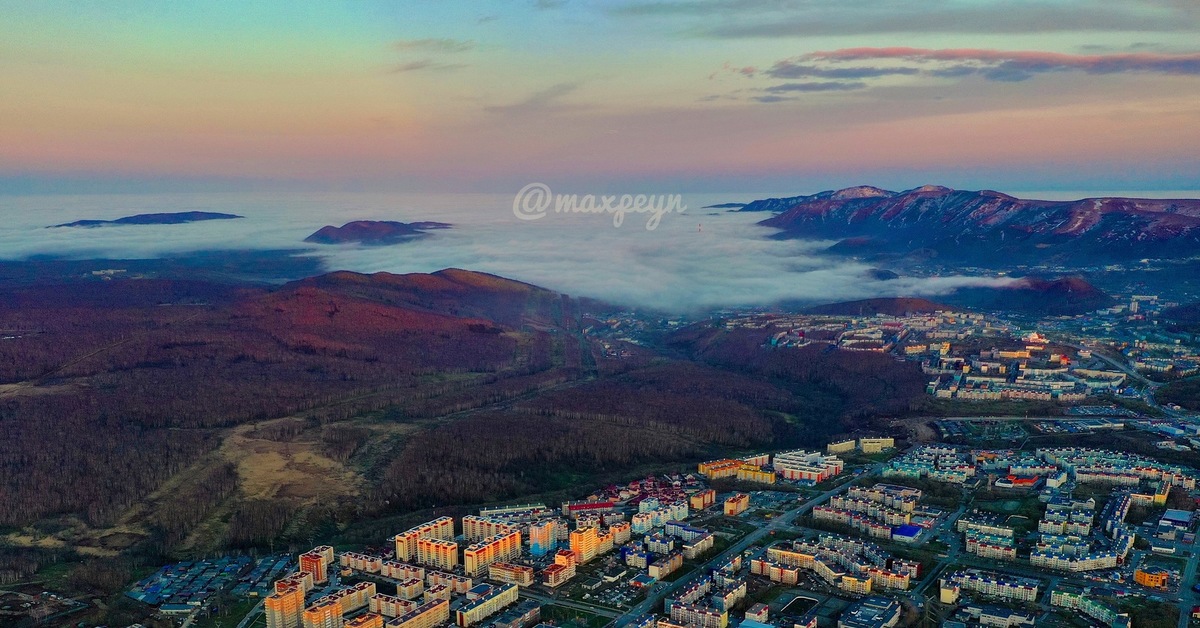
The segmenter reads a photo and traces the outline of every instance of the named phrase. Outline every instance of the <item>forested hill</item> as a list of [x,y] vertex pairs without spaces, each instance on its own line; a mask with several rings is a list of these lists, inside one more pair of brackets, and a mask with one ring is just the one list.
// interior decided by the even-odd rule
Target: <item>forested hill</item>
[[8,498],[0,506],[0,578],[24,578],[53,561],[194,555],[232,547],[297,548],[334,529],[350,535],[373,520],[433,508],[519,498],[554,491],[563,499],[582,484],[612,480],[668,464],[689,466],[699,459],[772,446],[819,445],[827,435],[899,406],[922,385],[917,375],[892,377],[873,357],[810,354],[758,356],[749,338],[679,334],[665,352],[629,344],[620,359],[580,332],[579,302],[548,290],[487,274],[452,269],[411,275],[332,273],[273,287],[148,279],[25,284],[0,291],[0,388],[0,489]]

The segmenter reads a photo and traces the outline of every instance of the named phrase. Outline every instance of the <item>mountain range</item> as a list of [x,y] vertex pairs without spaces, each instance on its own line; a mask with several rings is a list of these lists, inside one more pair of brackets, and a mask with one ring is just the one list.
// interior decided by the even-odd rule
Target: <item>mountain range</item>
[[1200,199],[1147,199],[1108,197],[1063,201],[1022,199],[992,190],[967,191],[927,185],[900,193],[866,185],[804,196],[757,200],[739,210],[776,213],[759,224],[779,229],[778,238],[836,239],[829,252],[880,258],[901,256],[934,257],[944,261],[1003,266],[1030,263],[1108,263],[1154,258],[1186,258],[1200,253]]

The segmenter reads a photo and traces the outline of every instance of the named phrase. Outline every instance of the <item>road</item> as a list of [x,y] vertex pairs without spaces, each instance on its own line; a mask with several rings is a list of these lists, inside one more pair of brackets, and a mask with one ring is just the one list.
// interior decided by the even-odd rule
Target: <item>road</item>
[[[611,626],[622,626],[656,608],[663,600],[698,576],[704,574],[726,562],[732,557],[742,552],[778,531],[789,528],[794,520],[848,487],[853,479],[861,476],[850,476],[846,481],[806,501],[795,508],[774,519],[768,524],[755,530],[727,549],[693,571],[691,575],[677,580],[664,586],[656,584],[646,599],[619,617]],[[873,466],[868,473],[877,475],[884,465],[880,463]]]
[[1179,594],[1180,600],[1180,617],[1177,628],[1188,628],[1191,623],[1191,609],[1200,603],[1200,597],[1191,587],[1196,581],[1197,570],[1200,563],[1200,557],[1195,550],[1194,544],[1190,549],[1192,550],[1181,577]]
[[264,609],[265,600],[255,605],[251,610],[238,624],[237,628],[246,628],[256,619],[258,615],[262,613]]

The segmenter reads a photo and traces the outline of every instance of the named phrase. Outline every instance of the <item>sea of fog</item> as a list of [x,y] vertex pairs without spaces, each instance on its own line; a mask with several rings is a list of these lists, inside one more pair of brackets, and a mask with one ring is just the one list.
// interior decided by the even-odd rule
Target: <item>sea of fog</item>
[[[774,230],[755,225],[767,215],[703,208],[721,202],[742,202],[784,194],[682,195],[686,212],[665,214],[655,230],[646,229],[647,215],[629,213],[618,229],[609,214],[555,214],[552,210],[540,220],[521,220],[513,212],[513,194],[279,194],[204,194],[158,195],[0,196],[0,259],[23,259],[35,256],[126,259],[163,257],[187,252],[239,249],[260,250],[297,249],[304,255],[318,256],[328,270],[407,272],[429,272],[451,267],[483,271],[535,284],[576,296],[589,296],[623,304],[674,311],[767,305],[785,300],[827,302],[883,296],[936,296],[963,286],[994,285],[1008,281],[1000,278],[960,276],[908,277],[887,281],[872,279],[867,265],[817,254],[828,242],[771,239]],[[321,227],[359,220],[442,221],[455,226],[409,242],[390,246],[308,245],[302,240]],[[94,228],[45,228],[81,219],[113,219],[138,213],[205,211],[239,214],[245,218],[174,225],[135,225]],[[1024,193],[1023,197],[1066,199],[1095,196],[1086,192]],[[1196,197],[1194,192],[1119,193],[1118,195]]]

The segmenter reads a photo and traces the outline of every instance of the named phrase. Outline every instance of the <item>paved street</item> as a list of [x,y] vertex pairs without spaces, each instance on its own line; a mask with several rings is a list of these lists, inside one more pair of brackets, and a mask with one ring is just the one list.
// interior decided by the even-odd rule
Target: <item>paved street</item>
[[[695,578],[715,568],[776,532],[785,530],[791,527],[794,520],[848,487],[852,478],[857,476],[851,476],[847,480],[828,490],[806,501],[751,533],[729,548],[696,569],[688,576],[671,583],[656,586],[643,601],[618,618],[612,625],[622,626],[658,607],[663,600]],[[884,466],[880,463],[870,468],[870,474],[878,473]]]

